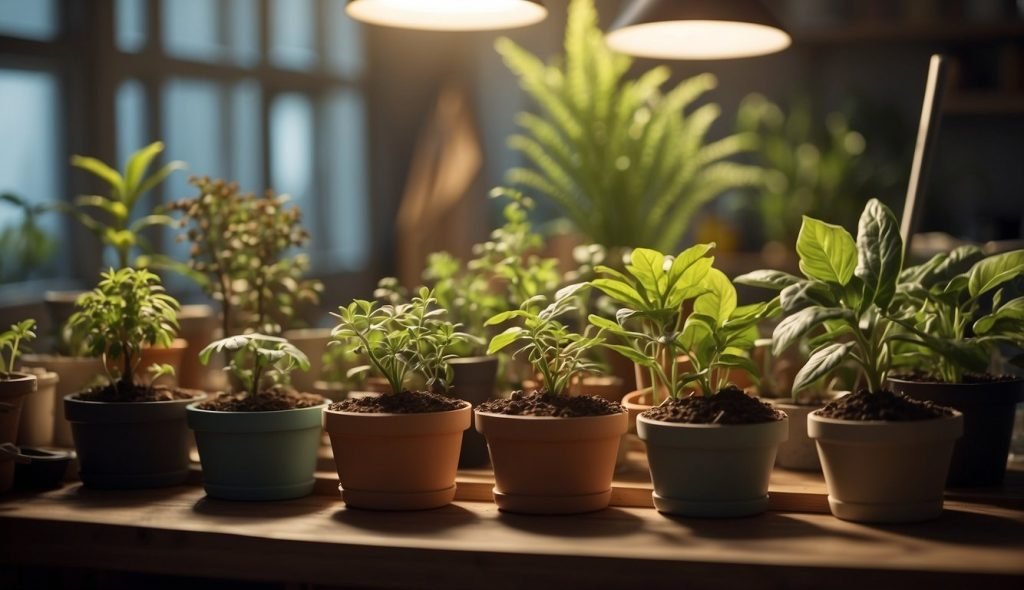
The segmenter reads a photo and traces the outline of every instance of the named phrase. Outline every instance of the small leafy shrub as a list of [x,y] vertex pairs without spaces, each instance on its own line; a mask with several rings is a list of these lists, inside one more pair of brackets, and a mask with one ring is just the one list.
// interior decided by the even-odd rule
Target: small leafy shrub
[[223,353],[230,359],[228,369],[241,385],[241,392],[248,396],[255,397],[268,390],[287,382],[290,373],[297,369],[305,371],[309,369],[309,360],[303,352],[283,338],[259,334],[246,334],[226,338],[213,342],[200,352],[200,361],[207,365],[214,354]]
[[22,345],[35,339],[36,335],[35,330],[36,323],[34,319],[27,319],[12,325],[10,329],[0,334],[0,353],[4,358],[0,359],[3,363],[0,367],[0,380],[10,379],[15,370],[17,360],[22,352]]

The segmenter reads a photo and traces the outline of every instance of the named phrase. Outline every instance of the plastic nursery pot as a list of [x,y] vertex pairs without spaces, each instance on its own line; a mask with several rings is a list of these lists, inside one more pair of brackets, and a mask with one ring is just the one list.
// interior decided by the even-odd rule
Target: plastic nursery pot
[[309,358],[310,368],[306,371],[296,371],[291,374],[292,385],[299,391],[313,391],[317,380],[321,378],[323,366],[323,356],[331,339],[331,330],[326,328],[311,328],[307,329],[286,330],[282,336],[302,351]]
[[[23,406],[26,397],[36,391],[37,383],[35,375],[14,372],[8,378],[0,380],[0,444],[11,444],[16,440]],[[10,490],[13,485],[15,469],[14,459],[6,455],[0,455],[0,493]]]
[[997,486],[1001,484],[1005,474],[1017,403],[1024,401],[1024,379],[1000,382],[956,384],[912,381],[890,377],[889,382],[892,389],[919,400],[931,401],[938,405],[952,407],[963,414],[963,436],[955,442],[947,483],[951,487],[972,487]]
[[664,422],[640,416],[637,421],[638,436],[646,442],[653,487],[653,502],[660,512],[677,515],[713,518],[737,517],[758,514],[767,510],[769,479],[779,444],[786,440],[789,430],[788,418],[756,424],[696,424]]
[[495,502],[501,511],[530,514],[566,514],[590,512],[606,508],[610,502],[612,482],[620,440],[627,427],[627,412],[610,415],[568,418],[493,414],[476,411],[475,416],[475,429],[486,437],[494,470],[496,484],[493,491]]
[[955,441],[962,434],[963,416],[958,412],[951,416],[925,420],[900,422],[878,421],[855,421],[824,418],[816,411],[808,415],[808,434],[817,444],[827,487],[831,513],[840,519],[861,522],[891,523],[922,521],[938,517],[943,511],[943,490]]
[[796,404],[789,400],[772,399],[767,400],[775,408],[785,413],[788,417],[788,438],[779,445],[775,462],[776,466],[790,470],[820,472],[821,466],[816,444],[807,434],[807,415],[821,408],[824,404]]
[[[29,447],[21,447],[13,456],[16,465],[15,474],[15,486],[20,489],[38,490],[53,489],[59,487],[65,479],[70,464],[74,457],[74,452],[65,450],[51,450]],[[11,449],[0,446],[0,453],[8,453]]]
[[455,498],[455,479],[463,431],[470,427],[471,405],[465,401],[460,408],[451,411],[409,414],[365,413],[345,412],[326,409],[324,413],[325,427],[329,435],[339,478],[342,498],[348,507],[378,510],[415,510],[436,508],[449,504]]
[[[475,407],[488,400],[493,396],[497,380],[498,360],[496,356],[479,356],[450,359],[449,364],[453,370],[452,391],[455,396],[470,403]],[[485,438],[473,429],[467,427],[462,433],[462,444],[458,464],[459,468],[471,468],[484,466],[488,463],[489,457]]]
[[65,406],[63,401],[66,396],[82,391],[91,385],[101,376],[105,374],[101,360],[97,358],[26,354],[22,357],[21,362],[24,367],[43,369],[58,374],[58,381],[55,389],[53,439],[52,444],[58,447],[69,448],[74,446],[70,423],[66,419],[64,410]]
[[31,447],[50,446],[54,444],[54,432],[56,400],[56,392],[59,378],[56,373],[36,368],[26,368],[25,372],[35,375],[37,380],[37,391],[25,397],[22,409],[21,419],[16,441],[19,446],[27,446]]
[[313,407],[277,411],[241,412],[204,410],[196,403],[189,404],[187,410],[188,425],[194,430],[203,473],[203,485],[208,496],[220,499],[254,501],[292,499],[308,495],[314,488],[317,452],[320,442],[322,412],[330,400]]
[[84,485],[97,488],[128,489],[172,486],[184,483],[188,476],[190,439],[185,419],[185,409],[188,404],[206,398],[202,392],[190,392],[194,397],[179,400],[148,402],[105,402],[80,400],[75,393],[64,398],[64,410],[71,427],[80,467],[80,477]]

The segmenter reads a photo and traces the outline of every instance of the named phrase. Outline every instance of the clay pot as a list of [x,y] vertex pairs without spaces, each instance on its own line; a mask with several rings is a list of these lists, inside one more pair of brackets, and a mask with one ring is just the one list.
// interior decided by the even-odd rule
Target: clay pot
[[187,406],[187,422],[194,432],[203,472],[203,485],[208,496],[228,500],[262,501],[291,499],[308,495],[314,489],[317,453],[320,443],[322,412],[330,400],[314,407],[262,412],[238,412],[203,410],[196,402]]
[[74,443],[69,422],[65,418],[65,405],[63,401],[66,396],[85,390],[106,376],[101,359],[96,358],[27,354],[20,359],[23,367],[43,369],[57,374],[58,378],[55,389],[53,439],[53,446],[65,448],[73,447]]
[[755,424],[695,424],[663,422],[640,416],[637,422],[639,436],[646,444],[654,490],[652,494],[655,506],[660,512],[678,515],[717,518],[746,516],[764,512],[768,505],[768,484],[778,445],[786,439],[789,430],[787,419]]
[[218,321],[212,307],[208,305],[184,305],[178,312],[179,329],[178,333],[181,338],[187,341],[187,345],[180,363],[180,369],[178,373],[178,385],[183,388],[203,390],[207,389],[210,369],[199,361],[199,352],[214,340],[218,329]]
[[[497,380],[498,358],[494,356],[479,356],[450,359],[449,364],[453,370],[452,391],[454,396],[471,403],[475,407],[489,400],[493,395]],[[473,468],[485,466],[489,460],[486,439],[474,429],[468,428],[462,432],[462,440],[458,466],[462,468]]]
[[832,514],[845,521],[886,523],[922,521],[938,517],[943,511],[943,491],[955,442],[963,431],[963,416],[958,412],[951,416],[926,420],[901,422],[841,420],[821,417],[817,411],[808,415],[808,434],[817,444],[828,491],[828,499]]
[[823,404],[795,404],[790,400],[771,399],[767,401],[775,408],[785,413],[788,417],[789,430],[787,439],[779,445],[775,464],[779,467],[787,469],[800,471],[821,472],[821,466],[816,445],[814,441],[810,439],[807,433],[807,415],[821,408]]
[[600,397],[611,402],[620,402],[625,393],[623,380],[616,376],[589,375],[584,377],[578,382],[573,384],[570,389],[570,395],[586,395]]
[[186,405],[206,398],[204,393],[192,392],[193,397],[179,400],[152,402],[101,402],[80,400],[75,393],[64,398],[65,415],[70,423],[80,466],[80,479],[89,487],[127,489],[172,486],[184,483],[188,476],[191,440],[186,423]]
[[384,393],[390,393],[392,389],[389,382],[384,377],[371,376],[366,378],[363,387],[364,390],[369,392]]
[[[0,379],[0,444],[13,444],[17,436],[23,405],[27,396],[36,391],[37,381],[35,375],[15,372],[10,374],[8,378]],[[14,479],[15,463],[13,459],[6,455],[0,455],[0,493],[6,492],[12,488]]]
[[951,407],[963,413],[963,435],[955,444],[947,482],[949,487],[972,487],[997,486],[1001,484],[1005,474],[1017,403],[1024,401],[1024,379],[1003,382],[958,384],[921,382],[890,378],[889,383],[893,390],[923,401],[931,401],[940,406]]
[[331,330],[326,328],[286,330],[282,336],[304,353],[309,358],[310,366],[309,371],[296,371],[291,374],[292,385],[299,391],[310,392],[314,390],[315,384],[321,377],[323,369],[323,356],[331,339]]
[[633,391],[625,395],[621,401],[621,405],[627,410],[628,416],[628,432],[636,434],[636,418],[643,412],[652,407],[651,399],[652,389],[648,388],[641,390]]
[[37,380],[37,388],[35,392],[24,399],[20,424],[16,441],[19,446],[39,447],[44,446],[52,446],[54,442],[54,435],[56,396],[56,391],[59,378],[56,373],[37,368],[26,368],[24,372],[35,375]]
[[174,375],[164,375],[153,384],[169,387],[177,387],[179,383],[179,378],[185,353],[189,344],[184,338],[176,338],[169,347],[144,347],[141,352],[139,364],[135,372],[137,379],[144,382],[149,380],[148,368],[154,364],[167,364],[175,369]]
[[566,514],[596,511],[607,507],[611,497],[611,486],[620,440],[627,427],[626,412],[603,416],[568,418],[502,415],[476,411],[475,416],[476,429],[486,437],[494,470],[496,484],[493,491],[495,502],[501,511],[531,514]]
[[470,426],[471,405],[466,401],[460,408],[451,411],[414,414],[381,414],[344,412],[326,409],[324,413],[325,427],[329,435],[339,478],[342,498],[348,507],[378,510],[417,510],[441,507],[452,502],[455,496],[455,479],[463,431]]

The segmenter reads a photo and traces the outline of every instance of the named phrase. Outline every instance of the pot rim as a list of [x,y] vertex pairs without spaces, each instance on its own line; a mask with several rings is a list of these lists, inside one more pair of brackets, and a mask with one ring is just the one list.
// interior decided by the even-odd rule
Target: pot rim
[[323,413],[324,426],[333,441],[336,437],[345,438],[354,437],[358,438],[413,437],[460,434],[472,426],[472,404],[463,400],[461,406],[452,410],[414,413],[368,413],[337,411],[326,408]]
[[329,414],[337,416],[374,418],[401,417],[432,415],[441,415],[465,411],[468,408],[472,409],[472,404],[464,400],[459,400],[461,404],[460,407],[450,410],[428,412],[408,413],[361,412],[350,412],[330,409],[329,407],[324,410],[325,414]]
[[0,386],[4,389],[0,393],[0,397],[7,398],[15,398],[31,394],[38,390],[38,380],[36,375],[29,373],[24,373],[19,371],[15,371],[7,374],[10,378],[0,379]]
[[538,416],[521,416],[483,412],[474,409],[474,423],[476,430],[488,438],[497,438],[511,440],[576,440],[597,439],[620,436],[626,432],[629,424],[628,413],[625,409],[617,413],[594,416],[572,417]]
[[866,421],[846,420],[821,417],[818,410],[809,414],[807,418],[807,430],[809,438],[825,442],[871,446],[888,445],[924,444],[934,440],[959,438],[963,431],[963,414],[955,409],[953,414],[930,419],[910,421],[884,421],[878,420]]
[[208,393],[204,391],[184,388],[172,388],[178,391],[190,392],[194,397],[184,399],[149,401],[115,402],[84,400],[76,398],[83,392],[80,391],[63,396],[63,400],[68,403],[79,404],[88,407],[113,406],[165,405],[170,405],[188,403],[198,403],[203,401],[208,397]]
[[851,420],[823,417],[818,414],[820,410],[816,410],[808,415],[808,419],[831,425],[868,426],[900,426],[926,424],[932,424],[944,421],[954,421],[962,418],[962,413],[958,410],[950,408],[953,414],[920,420],[889,421],[885,420]]
[[734,429],[740,429],[758,427],[780,423],[788,423],[789,417],[783,411],[784,417],[780,419],[754,423],[742,424],[697,423],[674,422],[670,422],[658,420],[639,415],[637,418],[638,422],[659,427],[680,428],[703,429],[711,430]]
[[495,355],[474,355],[470,356],[453,358],[446,362],[450,364],[472,364],[476,363],[483,364],[497,363],[499,358]]
[[979,388],[1018,385],[1024,384],[1024,376],[1015,376],[1015,379],[994,382],[980,383],[953,382],[937,381],[925,381],[889,376],[885,380],[895,383],[906,383],[925,386],[953,387],[974,388]]
[[299,411],[310,411],[316,409],[322,409],[334,402],[325,397],[324,403],[313,406],[298,408],[291,408],[283,410],[259,411],[242,411],[220,410],[211,410],[198,408],[198,405],[205,402],[207,400],[196,400],[186,406],[187,411],[207,415],[277,415]]

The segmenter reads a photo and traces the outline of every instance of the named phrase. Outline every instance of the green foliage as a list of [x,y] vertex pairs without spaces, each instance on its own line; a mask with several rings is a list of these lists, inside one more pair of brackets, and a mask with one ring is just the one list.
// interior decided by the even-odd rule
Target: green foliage
[[0,283],[25,280],[37,275],[41,266],[46,265],[53,255],[56,245],[55,240],[39,227],[38,217],[52,209],[50,205],[34,205],[19,196],[8,193],[2,193],[0,200],[21,210],[22,220],[19,225],[5,226],[0,232],[0,252],[4,253],[0,260]]
[[297,369],[305,371],[309,369],[309,360],[303,352],[283,338],[256,333],[228,337],[212,343],[200,352],[200,360],[205,366],[215,354],[223,353],[230,359],[228,368],[243,386],[243,390],[250,396],[255,396],[279,383],[286,381],[291,372]]
[[73,341],[84,348],[91,356],[102,357],[112,380],[121,391],[132,386],[135,370],[141,359],[142,348],[147,345],[170,346],[178,329],[177,318],[178,302],[165,292],[158,276],[146,270],[128,267],[103,273],[100,281],[95,289],[80,296],[76,303],[76,311],[68,321]]
[[369,364],[351,368],[347,374],[349,378],[372,369],[387,379],[393,392],[403,391],[409,377],[419,375],[424,379],[428,388],[435,392],[448,393],[453,373],[447,361],[455,357],[454,350],[470,339],[469,335],[458,331],[459,326],[443,319],[447,313],[446,309],[437,307],[437,301],[428,289],[422,287],[417,296],[407,303],[380,305],[373,301],[355,300],[346,307],[340,307],[335,316],[339,322],[332,332],[335,343],[365,357]]
[[564,60],[548,65],[507,38],[500,38],[495,45],[508,67],[519,77],[521,86],[539,106],[541,114],[521,113],[517,121],[523,133],[510,136],[508,144],[526,158],[530,166],[513,168],[506,178],[515,185],[554,202],[588,239],[609,248],[649,246],[667,250],[677,245],[701,206],[727,190],[761,181],[761,169],[725,160],[750,149],[755,139],[750,133],[733,135],[705,144],[706,132],[719,115],[719,106],[709,103],[685,112],[702,95],[716,86],[716,80],[711,74],[696,75],[663,94],[660,87],[671,77],[668,67],[659,66],[632,80],[625,79],[633,60],[610,51],[598,26],[593,0],[573,0],[569,7]]
[[947,253],[938,254],[923,264],[906,269],[900,276],[899,284],[890,315],[906,331],[894,337],[901,343],[893,362],[902,366],[922,371],[949,384],[962,382],[966,373],[982,373],[987,370],[993,354],[1000,345],[1024,350],[1024,296],[1006,300],[1004,286],[1024,275],[1024,250],[1011,251],[986,258],[978,247],[964,246]]
[[833,371],[849,358],[860,367],[869,392],[879,392],[884,388],[886,376],[892,366],[894,325],[887,317],[903,262],[903,247],[896,218],[887,207],[875,199],[870,199],[861,216],[855,250],[849,248],[854,239],[842,228],[805,217],[797,242],[803,279],[775,271],[758,271],[737,278],[736,282],[780,291],[779,300],[784,317],[773,332],[773,353],[777,356],[801,339],[810,337],[812,353],[794,380],[793,396]]
[[109,196],[95,195],[83,195],[76,198],[73,207],[60,207],[72,215],[116,252],[119,268],[124,268],[132,264],[137,265],[146,259],[141,259],[134,262],[130,260],[131,253],[138,247],[147,252],[152,250],[140,233],[145,228],[158,225],[170,225],[172,220],[165,215],[157,214],[147,215],[134,219],[134,210],[141,197],[161,183],[175,171],[185,167],[185,163],[174,161],[166,164],[147,177],[147,172],[154,159],[164,150],[164,144],[158,141],[140,149],[129,158],[122,174],[97,158],[75,155],[71,159],[72,166],[85,170],[105,182],[110,188]]
[[240,193],[236,183],[193,177],[190,181],[199,192],[198,196],[169,204],[168,210],[181,214],[179,225],[185,230],[178,240],[190,241],[189,275],[213,298],[221,302],[224,335],[238,334],[248,330],[277,335],[294,322],[297,305],[318,303],[323,288],[321,282],[302,278],[309,267],[308,255],[294,253],[293,249],[305,247],[310,235],[301,225],[301,213],[298,207],[287,207],[288,197],[268,192],[261,196]]
[[0,353],[7,358],[0,360],[0,378],[9,378],[10,374],[14,372],[17,359],[21,353],[21,345],[36,339],[35,327],[36,323],[34,319],[27,319],[10,326],[10,330],[0,333]]
[[365,382],[366,373],[356,373],[349,376],[349,370],[367,364],[365,357],[353,349],[338,345],[328,345],[322,355],[322,367],[321,376],[324,381],[335,387],[340,387],[348,391],[361,390]]
[[583,335],[572,332],[559,318],[575,311],[576,294],[588,285],[583,283],[565,287],[557,293],[552,303],[547,304],[548,299],[543,295],[538,295],[522,303],[519,309],[502,312],[490,318],[486,325],[496,325],[517,319],[521,325],[512,326],[491,339],[487,354],[495,354],[513,344],[521,345],[512,353],[516,359],[524,355],[535,371],[543,377],[543,382],[551,393],[559,395],[567,393],[575,375],[598,370],[601,366],[589,360],[588,353],[603,342],[601,330],[592,336],[589,325]]

